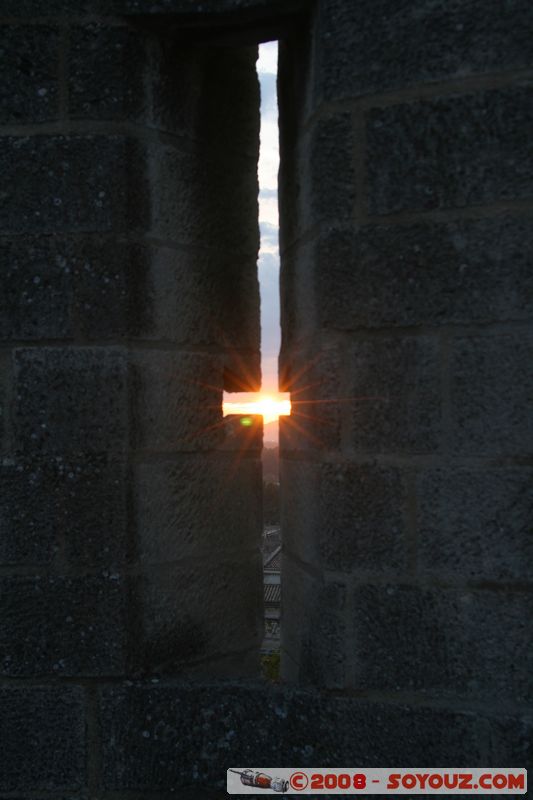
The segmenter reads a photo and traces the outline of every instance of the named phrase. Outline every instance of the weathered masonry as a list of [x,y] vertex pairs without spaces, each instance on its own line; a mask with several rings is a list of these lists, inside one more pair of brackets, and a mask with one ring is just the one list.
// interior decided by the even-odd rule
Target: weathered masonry
[[[218,796],[228,765],[529,766],[533,657],[531,645],[533,312],[531,123],[532,9],[530,1],[332,0],[109,0],[1,0],[0,154],[1,346],[0,666],[0,797],[20,800]],[[257,389],[260,382],[257,195],[259,101],[255,62],[257,41],[280,37],[282,318],[281,389],[292,391],[294,424],[283,429],[283,685],[267,687],[257,679],[262,620],[260,428],[222,422],[222,390]]]

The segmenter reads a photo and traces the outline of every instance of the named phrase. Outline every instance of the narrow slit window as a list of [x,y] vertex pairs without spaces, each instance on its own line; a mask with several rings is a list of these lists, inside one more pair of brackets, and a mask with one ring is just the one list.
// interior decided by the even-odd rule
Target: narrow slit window
[[257,67],[261,90],[261,123],[259,169],[259,221],[261,238],[258,266],[261,312],[261,351],[262,387],[260,393],[224,393],[224,415],[235,414],[243,415],[241,422],[245,425],[250,422],[246,415],[262,415],[264,428],[263,460],[263,533],[262,544],[264,575],[264,601],[265,627],[262,647],[263,669],[266,678],[276,678],[279,673],[281,586],[281,547],[279,461],[279,417],[289,415],[291,410],[290,395],[278,391],[278,356],[280,347],[279,250],[278,174],[279,162],[278,106],[277,99],[277,66],[278,46],[276,41],[260,45]]

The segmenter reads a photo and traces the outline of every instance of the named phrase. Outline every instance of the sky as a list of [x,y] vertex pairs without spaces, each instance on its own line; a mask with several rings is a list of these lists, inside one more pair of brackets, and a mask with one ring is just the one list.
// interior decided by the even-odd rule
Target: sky
[[263,376],[262,393],[277,393],[278,354],[280,345],[279,308],[279,255],[278,232],[279,228],[278,207],[278,177],[279,155],[277,93],[276,90],[277,58],[277,41],[260,45],[257,67],[261,90],[261,119],[260,152],[258,171],[260,192],[259,199],[259,216],[261,235],[261,243],[258,266],[261,298],[262,364]]

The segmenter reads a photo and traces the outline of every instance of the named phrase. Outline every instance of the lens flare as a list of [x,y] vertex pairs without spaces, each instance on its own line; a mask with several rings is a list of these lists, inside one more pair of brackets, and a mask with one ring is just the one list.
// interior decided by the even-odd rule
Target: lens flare
[[[288,394],[268,395],[257,395],[246,393],[243,395],[238,394],[238,398],[223,402],[223,410],[224,416],[235,414],[254,415],[259,415],[263,416],[264,423],[269,423],[278,420],[280,416],[288,416],[291,412],[291,403]],[[246,424],[243,419],[242,424]]]

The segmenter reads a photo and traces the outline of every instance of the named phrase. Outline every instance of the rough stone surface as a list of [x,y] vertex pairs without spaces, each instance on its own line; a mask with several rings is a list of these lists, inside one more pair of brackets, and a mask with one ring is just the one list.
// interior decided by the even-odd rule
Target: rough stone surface
[[7,441],[9,434],[9,427],[8,411],[10,403],[11,373],[11,360],[8,354],[0,354],[0,449],[3,454],[8,449]]
[[[145,268],[144,250],[134,245],[118,244],[111,239],[50,236],[0,238],[0,260],[3,278],[0,288],[0,336],[4,339],[64,339],[80,336],[99,340],[142,333],[150,312],[148,300],[143,293],[145,289]],[[145,297],[145,308],[141,309],[141,294]]]
[[0,82],[0,123],[10,123],[42,122],[58,119],[58,84],[59,32],[55,28],[5,24],[0,26],[1,47],[0,54],[3,66]]
[[302,170],[304,175],[309,173],[310,186],[311,224],[321,221],[349,220],[353,213],[353,206],[356,198],[355,191],[355,170],[353,162],[354,140],[352,117],[347,112],[318,120],[310,137],[308,156],[309,170]]
[[399,574],[406,568],[407,558],[406,525],[405,521],[406,493],[400,472],[394,468],[384,468],[373,465],[332,465],[322,466],[320,481],[321,514],[317,523],[320,540],[320,561],[325,568],[346,572]]
[[249,660],[243,658],[234,663],[233,675],[257,675],[258,663],[258,648],[263,632],[262,607],[261,559],[258,553],[250,556],[233,557],[223,560],[219,557],[211,560],[205,556],[164,564],[153,568],[143,565],[143,576],[138,582],[136,597],[141,619],[141,630],[137,644],[137,659],[142,669],[149,673],[186,674],[195,673],[197,664],[201,670],[204,662],[224,654],[254,652],[255,658],[251,666]]
[[73,336],[93,341],[120,340],[129,336],[141,336],[144,321],[149,313],[149,303],[144,293],[147,255],[145,249],[138,245],[122,242],[118,243],[114,238],[92,238],[82,239],[76,237],[70,240],[60,241],[54,254],[57,262],[69,273],[71,302],[70,311],[71,328]]
[[252,456],[260,460],[263,444],[263,432],[264,428],[262,415],[229,414],[223,417],[223,442],[218,449],[232,453],[234,470],[236,469],[241,459],[246,456]]
[[0,136],[0,163],[5,187],[0,196],[0,233],[39,233],[123,230],[139,225],[146,218],[144,177],[144,161],[139,144],[123,136],[57,136],[40,135],[20,137]]
[[[227,255],[222,252],[203,252],[162,246],[149,249],[149,266],[145,280],[135,281],[134,302],[135,315],[130,324],[137,320],[138,335],[145,339],[161,339],[186,344],[226,346],[229,350],[259,350],[260,335],[259,320],[259,289],[255,259]],[[242,359],[247,364],[248,354],[243,353]]]
[[315,81],[318,94],[327,100],[377,93],[437,80],[460,79],[470,75],[530,66],[533,55],[531,40],[526,31],[532,25],[531,6],[526,0],[513,0],[503,6],[498,0],[475,0],[466,4],[452,2],[435,4],[429,0],[402,1],[392,0],[365,0],[355,3],[338,0],[321,0],[316,35],[318,62]]
[[131,376],[133,396],[132,401],[133,410],[134,442],[138,448],[169,452],[176,451],[190,451],[212,449],[223,441],[222,406],[222,366],[221,357],[202,353],[192,354],[158,350],[138,351],[132,358]]
[[258,549],[262,525],[261,508],[261,477],[259,461],[235,457],[206,459],[195,456],[185,456],[177,463],[142,464],[137,469],[136,495],[138,536],[137,553],[143,564],[165,563],[196,555],[203,555],[208,561],[233,554],[238,556]]
[[439,448],[441,440],[441,416],[439,348],[437,342],[429,337],[393,339],[389,337],[356,342],[353,346],[349,366],[349,389],[347,393],[350,413],[349,442],[356,451],[379,453],[396,452],[410,452],[427,453],[434,452]]
[[100,455],[74,460],[60,456],[47,459],[20,460],[6,459],[0,468],[0,532],[0,563],[7,565],[26,565],[48,564],[63,554],[71,565],[101,564],[109,566],[123,563],[127,557],[126,469],[122,462]]
[[533,172],[529,151],[528,131],[533,121],[531,89],[519,87],[436,99],[373,110],[368,114],[367,133],[368,206],[370,214],[383,214],[414,209],[425,210],[471,206],[508,200],[532,198],[531,184]]
[[319,559],[319,536],[320,502],[320,486],[321,466],[308,461],[297,461],[282,458],[280,462],[280,484],[281,522],[283,530],[283,539],[284,551],[289,551],[303,562],[310,564],[317,563]]
[[3,744],[0,753],[0,790],[7,792],[14,791],[31,792],[32,799],[42,791],[78,790],[85,782],[85,723],[83,692],[79,687],[0,687],[0,735]]
[[385,468],[372,464],[318,464],[284,459],[281,465],[282,501],[282,524],[284,549],[295,556],[299,561],[325,569],[361,575],[389,574],[396,575],[406,568],[407,551],[406,512],[406,491],[400,470],[391,467]]
[[123,580],[119,574],[106,572],[106,577],[69,578],[65,577],[6,577],[1,579],[2,615],[0,624],[1,658],[0,670],[3,675],[16,677],[45,676],[52,677],[81,675],[94,676],[124,674],[127,630],[124,599],[125,591]]
[[397,691],[423,691],[426,696],[449,697],[468,697],[491,701],[497,696],[499,700],[524,703],[531,692],[532,658],[531,626],[529,622],[530,594],[517,592],[504,595],[490,591],[446,590],[421,589],[416,587],[390,585],[386,586],[362,586],[354,589],[353,654],[355,661],[354,688]]
[[[251,23],[255,22],[270,21],[272,13],[281,18],[305,10],[307,0],[207,0],[198,5],[197,0],[160,0],[156,3],[151,0],[81,0],[76,6],[76,16],[89,14],[108,16],[112,14],[131,15],[130,22],[136,22],[136,15],[145,15],[157,19],[160,15],[175,14],[179,26],[183,25],[185,31],[197,25],[211,27],[214,23],[227,20],[232,26],[244,17]],[[15,16],[61,17],[74,15],[71,0],[4,0],[3,7],[4,14]],[[143,22],[148,22],[144,17]]]
[[[172,39],[159,37],[152,43],[154,67],[150,79],[152,98],[152,122],[158,129],[190,139],[208,151],[211,156],[224,160],[229,153],[257,158],[259,142],[259,86],[255,64],[257,53],[256,47],[212,47],[195,44],[191,46],[177,46]],[[238,84],[239,92],[234,91]]]
[[533,388],[533,374],[531,370],[533,359],[533,339],[530,335],[517,333],[492,337],[473,336],[457,338],[453,345],[451,361],[453,415],[452,429],[454,450],[469,455],[486,454],[530,455],[533,451],[533,427],[531,423],[531,395]]
[[[336,449],[340,442],[341,412],[343,404],[339,397],[339,372],[342,362],[342,355],[337,347],[319,349],[310,347],[307,352],[302,351],[295,353],[290,361],[287,353],[281,358],[280,389],[285,392],[291,391],[291,416],[280,421],[280,451],[300,450],[309,451]],[[290,370],[283,371],[283,364],[285,360],[290,363]]]
[[331,230],[316,242],[311,265],[316,271],[318,307],[322,323],[331,328],[358,329],[368,327],[483,323],[527,319],[533,317],[533,280],[530,265],[533,254],[533,241],[530,222],[526,218],[504,216],[491,219],[405,225],[370,225],[352,230]]
[[503,468],[488,470],[445,469],[428,471],[420,474],[417,487],[418,505],[418,536],[421,570],[436,577],[453,579],[459,577],[476,580],[527,580],[533,555],[533,538],[531,534],[531,521],[533,514],[532,471],[527,468]]
[[212,158],[210,154],[182,151],[167,145],[152,156],[155,185],[159,189],[154,194],[153,208],[154,232],[158,237],[181,244],[205,246],[206,242],[217,242],[217,250],[237,255],[257,256],[259,242],[258,226],[251,224],[243,225],[243,220],[258,219],[257,178],[255,171],[255,160],[244,158]]
[[104,757],[105,786],[109,789],[170,790],[191,784],[225,787],[228,753],[240,764],[270,763],[280,766],[312,766],[319,762],[338,767],[353,764],[369,767],[381,766],[388,758],[390,764],[414,763],[431,766],[438,762],[452,765],[466,758],[471,766],[493,763],[495,754],[507,735],[507,752],[520,762],[526,752],[528,729],[511,717],[498,720],[479,714],[466,714],[422,707],[414,709],[402,704],[394,705],[270,687],[223,685],[212,684],[199,687],[142,686],[112,688],[102,694],[102,728],[105,732]]
[[200,19],[204,18],[209,21],[209,15],[223,16],[236,13],[241,15],[252,12],[258,13],[262,17],[273,13],[277,15],[290,14],[305,8],[306,0],[221,0],[208,0],[199,7],[196,2],[189,0],[160,0],[156,2],[144,0],[118,0],[119,4],[130,13],[146,13],[153,14],[170,13],[184,15],[185,18],[194,16]]
[[[325,581],[318,575],[302,568],[302,564],[293,559],[290,552],[284,552],[282,568],[283,579],[282,602],[282,678],[288,682],[319,686],[335,689],[343,688],[346,684],[346,645],[347,623],[345,586],[339,581]],[[297,617],[290,612],[294,608],[299,608],[300,612]]]
[[313,280],[313,243],[298,242],[286,253],[282,252],[280,279],[280,314],[282,334],[282,343],[279,362],[280,368],[280,389],[286,391],[283,387],[291,385],[289,366],[294,359],[294,352],[311,338],[317,324],[317,302],[315,288],[316,281]]
[[128,441],[126,365],[124,352],[119,348],[59,348],[22,348],[15,351],[15,388],[14,417],[17,447],[30,452],[41,451],[57,455],[115,450],[119,452],[125,450]]
[[70,32],[69,77],[69,113],[72,118],[103,119],[132,119],[141,116],[145,106],[143,75],[146,63],[142,33],[119,27],[107,27],[96,23],[80,28],[75,28]]
[[[307,140],[304,134],[307,119],[316,109],[311,96],[312,89],[311,78],[314,68],[314,59],[313,44],[305,26],[301,25],[286,39],[281,38],[278,44],[278,74],[284,77],[277,83],[280,126],[279,130],[280,162],[279,174],[280,244],[283,253],[292,242],[297,225],[296,215],[299,204],[300,184],[305,180],[309,163],[305,162],[303,172],[294,154],[299,151]],[[344,143],[337,141],[344,152]]]
[[284,196],[292,201],[283,205],[283,233],[282,244],[285,249],[308,230],[321,223],[328,225],[334,222],[343,222],[352,220],[356,196],[355,185],[355,171],[353,162],[354,144],[353,124],[350,113],[340,113],[316,120],[309,133],[283,151],[284,158],[293,164],[285,164]]
[[3,237],[0,241],[0,258],[2,273],[2,281],[0,285],[0,331],[2,339],[26,339],[42,337],[49,338],[61,338],[69,333],[69,311],[68,276],[59,258],[50,257],[50,249],[47,241],[24,242]]

